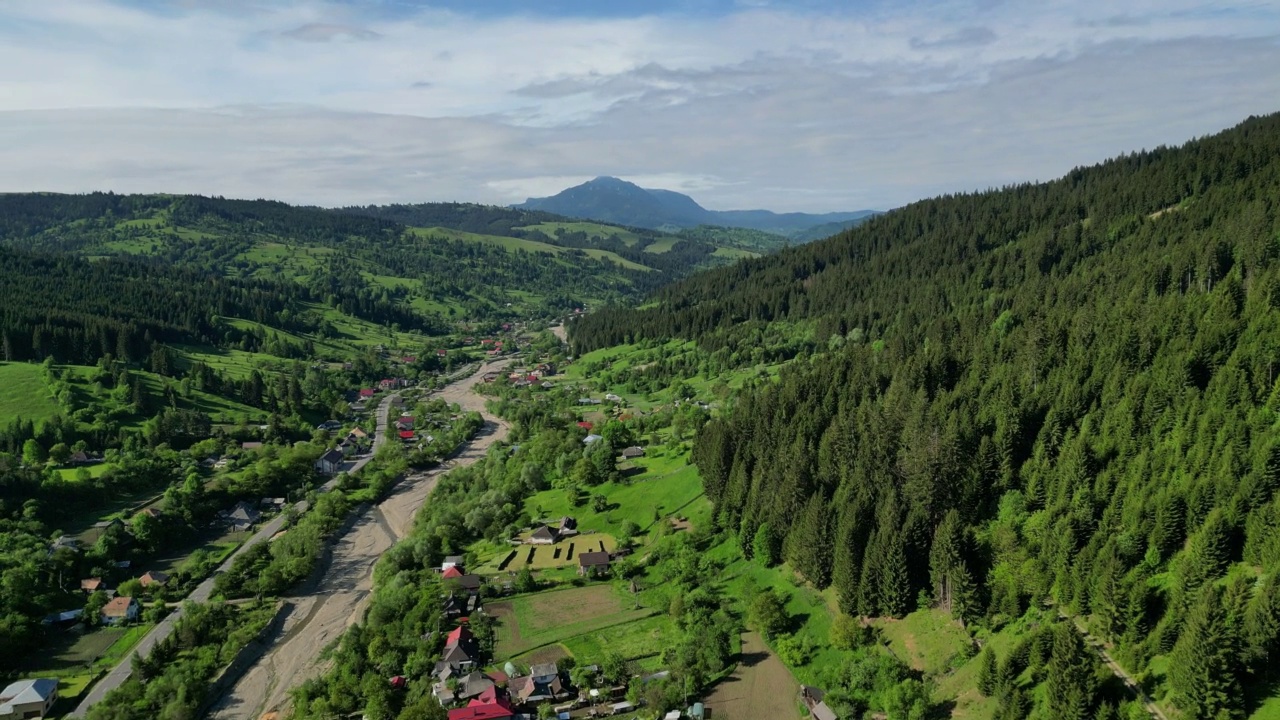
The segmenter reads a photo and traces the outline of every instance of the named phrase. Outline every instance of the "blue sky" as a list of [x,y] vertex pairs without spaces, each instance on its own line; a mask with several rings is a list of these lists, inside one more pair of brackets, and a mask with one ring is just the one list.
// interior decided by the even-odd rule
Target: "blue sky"
[[1125,151],[1180,142],[1280,108],[1280,6],[1274,3],[1173,0],[1040,0],[1034,4],[983,0],[918,3],[742,0],[541,0],[6,0],[0,4],[0,138],[0,191],[194,192],[323,204],[467,200],[508,204],[605,174],[690,193],[707,207],[818,211],[892,207],[930,195],[1054,177]]

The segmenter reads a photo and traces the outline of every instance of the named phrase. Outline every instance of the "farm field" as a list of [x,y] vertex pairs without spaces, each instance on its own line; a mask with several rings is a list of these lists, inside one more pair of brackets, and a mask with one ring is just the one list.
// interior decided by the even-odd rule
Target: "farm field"
[[501,658],[513,658],[545,646],[567,642],[577,636],[647,618],[654,614],[654,610],[646,608],[635,609],[609,583],[598,583],[575,588],[553,590],[517,597],[511,600],[487,605],[487,610],[499,620],[497,655]]
[[57,415],[60,410],[56,400],[50,396],[41,374],[42,369],[40,365],[24,363],[0,363],[0,424],[6,425],[19,418],[38,423]]
[[758,633],[750,632],[742,635],[742,647],[738,665],[731,675],[717,684],[704,702],[714,720],[800,720],[801,714],[798,704],[798,684],[781,660],[771,652]]
[[56,677],[59,681],[59,700],[54,712],[55,716],[74,707],[79,697],[97,677],[118,663],[150,630],[153,625],[143,624],[127,628],[100,628],[88,632],[62,631],[45,648],[48,652],[39,657],[33,656],[21,670],[23,677]]
[[516,552],[515,556],[502,571],[516,571],[528,566],[531,570],[543,570],[562,567],[576,567],[580,552],[599,551],[602,544],[605,551],[612,552],[616,549],[617,541],[613,536],[602,533],[588,533],[580,535],[568,537],[550,545],[499,546],[498,552],[492,557],[480,563],[476,568],[476,572],[483,575],[496,574],[500,571],[498,567],[512,550]]

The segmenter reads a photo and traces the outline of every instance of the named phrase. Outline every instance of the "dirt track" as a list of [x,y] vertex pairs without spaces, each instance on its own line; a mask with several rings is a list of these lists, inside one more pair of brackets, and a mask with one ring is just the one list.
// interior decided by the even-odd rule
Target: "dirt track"
[[741,655],[738,666],[732,675],[718,683],[705,703],[716,720],[801,720],[797,707],[798,685],[785,665],[771,652],[758,633],[750,632],[742,635]]
[[479,435],[436,471],[408,476],[379,506],[369,508],[333,546],[332,555],[320,578],[288,599],[292,607],[274,644],[213,707],[208,716],[219,720],[255,720],[268,711],[286,709],[289,690],[322,671],[321,650],[362,617],[372,584],[372,569],[378,558],[410,530],[414,516],[434,487],[439,474],[456,467],[468,465],[483,457],[489,446],[507,436],[509,425],[483,411],[484,399],[470,391],[483,374],[507,364],[506,360],[483,366],[472,375],[439,391],[435,396],[460,405],[464,410],[481,412],[487,422]]

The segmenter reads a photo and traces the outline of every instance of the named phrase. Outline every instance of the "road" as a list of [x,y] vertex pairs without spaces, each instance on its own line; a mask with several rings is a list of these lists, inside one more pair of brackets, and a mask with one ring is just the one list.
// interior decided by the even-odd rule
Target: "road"
[[[171,634],[181,614],[180,608],[172,613],[148,633],[122,661],[90,689],[70,717],[84,718],[90,707],[100,701],[112,690],[124,683],[131,674],[134,655],[140,653],[145,657],[156,644]],[[267,541],[283,528],[285,519],[283,514],[264,525],[219,567],[216,572],[196,587],[186,599],[196,602],[207,602],[212,595],[216,576],[229,569],[236,558],[257,544]],[[351,462],[345,470],[356,473],[367,464],[388,436],[389,417],[393,400],[399,394],[393,394],[384,398],[378,406],[376,431],[374,437],[373,452]],[[320,491],[330,491],[338,480],[334,478],[322,485]],[[308,504],[304,499],[293,506],[300,512],[307,510]]]
[[506,437],[510,426],[485,412],[483,398],[470,391],[485,373],[500,368],[506,360],[482,366],[465,379],[455,382],[436,393],[437,397],[483,415],[486,423],[479,434],[437,470],[407,476],[384,501],[362,513],[351,528],[333,545],[331,557],[320,576],[285,600],[289,609],[279,635],[265,652],[213,706],[208,716],[217,720],[255,720],[267,712],[284,710],[289,700],[289,690],[322,673],[326,666],[320,658],[321,651],[363,616],[372,588],[372,570],[379,557],[411,530],[414,516],[427,498],[441,474],[453,468],[469,465],[484,457],[490,445]]
[[1158,720],[1169,720],[1163,712],[1142,689],[1139,683],[1118,663],[1108,653],[1105,643],[1100,639],[1090,634],[1084,625],[1078,618],[1070,617],[1060,611],[1059,616],[1071,623],[1082,636],[1087,644],[1096,651],[1112,673],[1123,682],[1133,697],[1141,702],[1148,713]]

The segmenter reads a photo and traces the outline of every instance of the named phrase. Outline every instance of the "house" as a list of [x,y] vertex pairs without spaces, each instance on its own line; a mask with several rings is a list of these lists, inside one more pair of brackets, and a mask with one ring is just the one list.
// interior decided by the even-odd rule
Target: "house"
[[108,584],[100,578],[95,578],[81,579],[80,586],[81,590],[87,594],[91,594],[95,592],[108,590]]
[[47,716],[58,697],[58,680],[50,678],[20,680],[12,683],[0,691],[0,719],[8,720],[12,719],[41,718]]
[[445,349],[439,349],[436,351],[437,357],[446,357],[447,355],[447,350]]
[[442,572],[456,566],[461,567],[464,563],[464,556],[446,556],[442,562],[441,568]]
[[74,552],[80,552],[80,543],[78,539],[74,537],[64,535],[57,538],[50,547],[50,553],[65,549]]
[[363,388],[359,390],[359,397],[362,399],[369,399],[373,398],[376,394],[377,390],[373,388]]
[[415,434],[413,430],[403,430],[398,433],[400,439],[405,442],[412,442],[415,438]]
[[262,498],[259,502],[259,507],[265,510],[272,511],[282,511],[285,507],[288,501],[283,497],[277,497],[273,498]]
[[99,535],[114,527],[123,527],[123,522],[118,518],[113,518],[110,520],[96,522],[92,525],[92,529],[98,531]]
[[455,618],[463,615],[467,613],[467,602],[453,593],[449,593],[443,604],[442,612],[446,617]]
[[555,387],[554,383],[547,381],[543,381],[540,386],[544,389],[548,390]]
[[603,439],[603,436],[596,434],[589,434],[584,438],[583,443],[589,445],[593,443]]
[[609,553],[601,551],[589,551],[578,554],[579,562],[578,574],[582,576],[595,575],[607,573],[609,569],[610,559]]
[[261,519],[261,514],[255,507],[244,501],[238,502],[231,511],[226,514],[226,520],[232,529],[238,531],[244,531],[249,529]]
[[71,624],[79,620],[83,616],[84,608],[77,608],[77,609],[51,614],[45,617],[42,621],[42,625],[64,625]]
[[558,665],[554,662],[531,665],[530,674],[536,684],[548,684],[558,677]]
[[73,451],[69,457],[68,464],[73,465],[82,465],[98,463],[102,461],[102,457],[97,455],[91,454],[84,451]]
[[345,459],[345,456],[340,449],[331,449],[322,455],[316,462],[316,469],[321,473],[330,475],[338,473]]
[[[565,688],[558,674],[531,675],[511,678],[508,683],[508,691],[521,705],[557,699],[565,694]],[[548,663],[534,666],[534,670],[548,667],[555,668],[555,663]]]
[[450,632],[446,639],[446,645],[441,662],[453,666],[463,669],[470,669],[475,663],[480,653],[478,643],[467,627],[461,626]]
[[578,421],[577,426],[589,431],[594,427],[592,423],[588,421]]
[[563,537],[566,535],[577,534],[577,520],[569,516],[563,516],[559,523],[559,535]]
[[464,574],[458,565],[453,565],[444,570],[441,575],[442,579],[454,579],[461,578]]
[[528,543],[533,544],[554,544],[557,540],[557,534],[546,525],[542,525],[531,533]]
[[495,698],[494,700],[486,702],[479,699],[473,700],[466,707],[450,710],[448,716],[449,720],[511,720],[515,717],[515,713],[509,702],[500,698]]
[[402,363],[407,365],[411,365],[417,362],[417,356],[404,356],[400,358]]
[[681,711],[677,710],[670,710],[663,718],[663,720],[679,720],[682,716]]
[[[498,373],[494,372],[488,372],[483,375],[482,378],[485,383],[491,383],[498,378]],[[489,354],[494,354],[494,351],[489,351]]]
[[473,595],[479,592],[483,584],[483,580],[480,576],[473,574],[465,574],[456,578],[459,585],[469,593]]
[[106,624],[113,625],[137,621],[141,609],[140,605],[134,597],[118,596],[111,600],[102,608],[101,619]]
[[262,448],[263,443],[258,441],[248,441],[241,444],[241,449],[244,451],[253,451]]
[[618,402],[622,401],[621,397],[613,393],[609,393],[604,396],[605,401]]
[[601,400],[587,397],[578,399],[578,405],[597,405],[601,404]]
[[154,506],[149,506],[140,511],[138,514],[148,516],[154,519],[157,519],[163,515],[163,511]]
[[634,459],[644,457],[646,453],[642,447],[636,446],[632,446],[624,449],[621,456],[625,459]]
[[148,588],[152,586],[163,586],[169,581],[170,577],[168,574],[157,571],[148,571],[139,578],[140,583],[144,588]]
[[363,440],[368,438],[368,433],[359,427],[354,427],[350,432],[348,436],[357,440]]
[[398,429],[403,430],[413,430],[415,423],[415,417],[411,416],[401,416],[394,422]]
[[347,439],[344,438],[337,446],[336,449],[341,452],[344,458],[348,457],[355,453],[357,449],[355,444]]
[[825,702],[820,702],[812,707],[810,711],[814,720],[838,720],[838,716],[832,710]]

